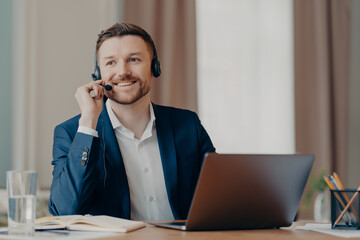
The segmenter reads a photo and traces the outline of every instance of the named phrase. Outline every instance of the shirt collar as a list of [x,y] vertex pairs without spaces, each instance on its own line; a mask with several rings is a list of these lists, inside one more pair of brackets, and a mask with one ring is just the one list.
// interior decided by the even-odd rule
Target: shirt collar
[[[114,130],[116,130],[120,133],[130,138],[134,139],[134,133],[130,130],[128,129],[120,122],[111,108],[109,98],[106,102],[106,107],[108,115],[109,115],[110,121]],[[150,113],[150,119],[148,124],[142,136],[140,141],[144,140],[152,136],[152,131],[155,125],[155,121],[156,117],[155,116],[153,107],[151,103],[150,103],[149,107]]]

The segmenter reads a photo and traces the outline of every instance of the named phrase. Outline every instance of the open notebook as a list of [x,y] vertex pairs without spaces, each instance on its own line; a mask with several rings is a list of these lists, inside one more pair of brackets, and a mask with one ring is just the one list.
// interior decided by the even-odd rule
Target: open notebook
[[260,155],[238,154],[222,154],[210,153],[205,158],[192,202],[187,221],[183,222],[168,222],[164,223],[154,222],[149,222],[153,225],[184,230],[211,230],[234,229],[249,229],[276,228],[291,225],[295,217],[302,194],[310,172],[314,159],[314,155]]
[[142,222],[134,221],[125,219],[107,216],[102,215],[98,216],[68,215],[63,216],[56,216],[44,217],[36,220],[35,225],[36,230],[61,229],[73,230],[92,231],[118,232],[127,232],[135,230],[144,227],[146,223]]

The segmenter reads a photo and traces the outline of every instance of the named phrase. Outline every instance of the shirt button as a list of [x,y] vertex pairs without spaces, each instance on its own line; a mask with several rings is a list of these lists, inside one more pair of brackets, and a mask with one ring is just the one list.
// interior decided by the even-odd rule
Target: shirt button
[[154,199],[153,195],[152,197],[151,195],[149,198],[149,201],[153,201]]
[[144,172],[146,173],[150,171],[149,170],[148,168],[144,168]]
[[138,146],[140,149],[144,146],[140,143]]

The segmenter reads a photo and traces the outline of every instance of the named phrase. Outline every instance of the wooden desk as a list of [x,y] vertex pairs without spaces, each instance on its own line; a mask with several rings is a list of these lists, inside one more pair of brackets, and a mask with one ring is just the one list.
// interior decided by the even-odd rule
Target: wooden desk
[[306,223],[294,223],[291,227],[284,229],[258,230],[248,230],[226,231],[206,231],[190,232],[161,228],[148,225],[144,228],[132,232],[120,234],[112,237],[106,238],[108,240],[124,239],[129,240],[145,240],[149,239],[164,240],[177,240],[181,239],[204,240],[249,240],[294,240],[307,240],[311,239],[322,240],[337,240],[342,238],[310,231],[300,230],[295,230],[295,227]]

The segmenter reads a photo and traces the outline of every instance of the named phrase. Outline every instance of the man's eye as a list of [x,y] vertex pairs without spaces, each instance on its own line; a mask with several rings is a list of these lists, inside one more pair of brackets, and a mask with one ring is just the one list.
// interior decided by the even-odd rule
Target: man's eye
[[137,58],[131,58],[130,57],[129,62],[137,62],[141,59]]
[[112,65],[115,64],[115,61],[111,60],[112,61],[108,61],[106,64],[108,67],[108,65]]

